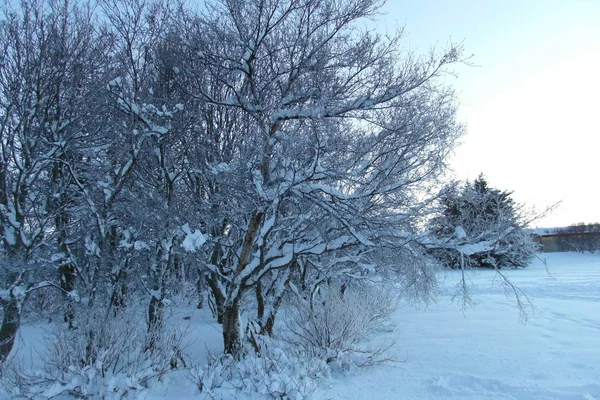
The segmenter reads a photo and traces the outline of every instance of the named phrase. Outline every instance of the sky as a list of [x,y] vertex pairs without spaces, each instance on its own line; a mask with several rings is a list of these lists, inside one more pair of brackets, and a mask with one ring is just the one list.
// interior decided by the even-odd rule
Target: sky
[[405,30],[404,45],[414,52],[425,53],[433,46],[443,48],[449,41],[462,43],[471,65],[456,65],[457,77],[447,76],[445,81],[456,89],[460,101],[459,118],[466,124],[467,132],[450,162],[457,178],[473,180],[482,172],[494,188],[512,191],[514,200],[541,211],[558,202],[562,202],[551,214],[534,222],[533,227],[565,226],[579,222],[600,222],[600,0],[387,0],[379,25],[389,31],[403,26]]

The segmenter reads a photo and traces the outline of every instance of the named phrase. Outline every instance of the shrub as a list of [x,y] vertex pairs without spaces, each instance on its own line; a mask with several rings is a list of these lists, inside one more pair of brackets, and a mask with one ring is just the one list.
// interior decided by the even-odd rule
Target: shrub
[[291,308],[286,320],[286,325],[289,331],[289,340],[299,346],[303,352],[310,356],[322,359],[329,363],[335,362],[338,367],[343,370],[347,369],[354,365],[362,366],[371,364],[388,359],[383,355],[392,344],[386,344],[371,348],[365,346],[364,341],[370,338],[377,332],[390,329],[389,321],[391,314],[398,308],[398,299],[395,288],[378,284],[366,286],[350,288],[342,294],[337,291],[327,291],[322,302],[316,302],[309,307],[303,304]]
[[237,361],[231,355],[227,354],[218,357],[213,353],[209,352],[207,363],[201,367],[195,367],[191,369],[190,377],[201,393],[208,398],[212,399],[237,398],[244,394],[256,399],[257,394],[260,398],[271,399],[307,400],[312,398],[312,394],[316,388],[319,380],[329,375],[329,367],[321,360],[308,357],[298,352],[295,347],[283,341],[277,340],[264,336],[255,336],[261,350],[260,355],[255,352],[252,346],[247,347],[244,357]]
[[141,394],[156,380],[173,368],[184,366],[184,358],[182,354],[181,345],[184,335],[175,331],[148,332],[143,310],[138,310],[131,308],[123,309],[117,314],[107,313],[105,309],[95,308],[77,314],[77,329],[69,329],[63,324],[55,324],[45,337],[45,351],[42,355],[43,366],[41,370],[26,372],[20,371],[12,374],[14,391],[13,396],[26,398],[49,399],[64,394],[82,398],[103,398],[120,399],[134,393]]

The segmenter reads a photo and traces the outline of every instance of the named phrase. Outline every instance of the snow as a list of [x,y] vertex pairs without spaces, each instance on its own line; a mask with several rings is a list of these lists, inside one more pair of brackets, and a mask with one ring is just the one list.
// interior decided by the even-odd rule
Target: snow
[[146,242],[137,240],[139,241],[137,241],[134,242],[134,249],[137,250],[150,250],[150,248],[148,244]]
[[4,225],[4,237],[7,243],[8,244],[12,246],[16,245],[16,238],[14,229],[10,226],[6,225]]
[[110,81],[109,80],[108,86],[110,90],[110,87],[114,86],[118,87],[122,86],[122,81],[121,77],[118,77],[114,79]]
[[397,313],[397,342],[393,349],[400,362],[377,366],[358,375],[334,377],[327,387],[321,387],[315,397],[342,400],[386,398],[426,399],[503,399],[518,400],[541,399],[547,400],[600,399],[600,313],[600,255],[571,253],[550,253],[539,256],[547,259],[548,274],[542,261],[538,259],[528,268],[520,270],[503,270],[504,274],[525,291],[533,302],[535,309],[527,324],[520,323],[513,301],[506,298],[492,270],[479,270],[470,275],[474,286],[472,296],[479,304],[464,311],[459,305],[449,302],[460,271],[449,270],[442,273],[442,292],[438,303],[422,310],[405,307]]
[[[502,273],[527,293],[536,308],[526,324],[521,322],[513,299],[507,298],[494,270],[468,271],[472,297],[478,304],[474,307],[463,309],[460,304],[450,302],[462,271],[454,270],[439,270],[440,292],[438,302],[421,309],[406,304],[394,314],[395,330],[379,333],[372,343],[396,342],[390,352],[398,362],[388,362],[368,368],[332,372],[331,376],[321,381],[312,398],[338,400],[388,399],[513,400],[600,400],[600,254],[550,253],[541,255],[527,269],[503,269]],[[220,352],[222,348],[220,328],[207,310],[180,308],[175,311],[176,320],[189,325],[188,367],[195,365],[202,368],[209,350]],[[142,396],[149,400],[176,398],[181,400],[204,398],[190,379],[192,368],[170,373]],[[19,350],[26,359],[36,353],[31,350],[47,327],[26,325],[20,332]],[[263,399],[264,395],[251,395],[230,390],[230,398]],[[269,381],[267,387],[273,392],[278,390],[279,381]],[[187,238],[200,237],[187,226]]]
[[16,213],[14,212],[10,212],[6,213],[6,215],[11,226],[15,228],[19,228],[21,225],[17,218]]
[[463,227],[461,226],[457,226],[454,233],[455,237],[459,239],[464,239],[468,236],[467,235]]
[[201,248],[206,241],[206,237],[198,230],[192,232],[188,224],[185,224],[182,228],[186,236],[181,245],[182,248],[189,252],[195,252]]
[[216,175],[217,174],[223,173],[227,173],[231,171],[231,170],[228,164],[223,162],[211,167],[211,172]]
[[458,249],[462,254],[467,256],[488,251],[494,248],[495,242],[493,241],[483,241],[476,243],[470,244],[466,244],[458,247]]
[[27,289],[25,285],[19,285],[12,288],[12,294],[15,298],[20,299],[24,299],[27,293]]
[[527,231],[531,233],[531,234],[540,236],[556,234],[559,230],[567,228],[568,227],[554,227],[550,228],[532,228]]
[[152,132],[156,133],[160,135],[165,135],[169,132],[169,128],[166,127],[161,125],[151,124],[151,128]]

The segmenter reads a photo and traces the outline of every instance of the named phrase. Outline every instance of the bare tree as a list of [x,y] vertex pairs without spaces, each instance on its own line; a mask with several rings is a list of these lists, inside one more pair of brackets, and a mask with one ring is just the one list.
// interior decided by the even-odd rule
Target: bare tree
[[212,289],[222,318],[225,350],[233,353],[241,346],[240,306],[246,293],[255,288],[263,327],[272,315],[299,259],[326,260],[326,254],[357,266],[362,255],[381,245],[393,245],[392,231],[411,224],[428,201],[427,188],[444,168],[444,159],[462,130],[456,122],[453,92],[440,85],[437,79],[449,64],[461,58],[457,46],[427,57],[403,56],[400,44],[401,32],[388,38],[359,28],[359,20],[374,16],[382,2],[371,0],[342,1],[290,0],[282,2],[225,0],[209,2],[205,11],[188,25],[184,40],[192,55],[181,69],[189,91],[205,109],[206,123],[198,125],[197,135],[210,141],[215,153],[197,149],[193,155],[194,181],[198,191],[208,193],[205,226],[211,237],[212,252],[205,265],[213,275]]
[[[0,329],[1,357],[5,358],[11,350],[25,300],[29,291],[51,283],[41,283],[42,279],[57,280],[53,277],[55,267],[59,272],[58,286],[69,298],[74,297],[76,266],[71,250],[74,227],[78,223],[75,211],[77,202],[72,190],[72,176],[69,172],[70,165],[79,158],[82,144],[88,134],[85,117],[92,103],[87,95],[97,83],[98,73],[101,69],[106,42],[96,36],[91,12],[83,3],[82,7],[51,1],[22,1],[18,11],[6,7],[0,24],[2,53],[0,79],[0,132],[2,151],[0,163],[0,219],[3,229],[1,276],[4,286],[0,300],[4,308],[4,321]],[[73,317],[72,310],[67,309],[65,318],[70,324]]]
[[[224,351],[237,354],[243,339],[240,312],[250,302],[257,307],[249,324],[260,334],[274,335],[276,315],[288,291],[315,294],[324,282],[342,285],[371,273],[396,273],[417,297],[433,288],[427,262],[402,266],[391,255],[401,253],[417,261],[422,256],[401,232],[414,231],[435,196],[446,158],[463,128],[456,122],[454,93],[439,80],[450,64],[460,61],[460,46],[418,57],[403,51],[400,31],[386,37],[360,27],[363,20],[377,16],[381,0],[212,0],[198,13],[158,0],[103,0],[97,9],[44,0],[23,3],[18,13],[6,12],[2,25],[3,62],[0,117],[2,141],[0,219],[4,228],[2,261],[8,284],[0,293],[9,327],[22,308],[22,294],[39,286],[44,265],[60,271],[59,287],[71,298],[86,297],[88,307],[98,303],[108,317],[124,309],[128,292],[147,294],[149,331],[159,329],[173,276],[207,278],[218,320],[223,324]],[[64,317],[71,324],[75,314],[70,308]],[[16,329],[7,329],[10,346]],[[35,279],[24,276],[31,269]]]

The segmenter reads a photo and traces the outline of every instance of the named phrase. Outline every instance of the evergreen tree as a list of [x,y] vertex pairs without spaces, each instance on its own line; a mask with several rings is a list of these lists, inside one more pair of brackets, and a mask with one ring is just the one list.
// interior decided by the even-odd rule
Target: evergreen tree
[[491,187],[484,176],[480,175],[475,181],[449,187],[441,198],[441,214],[431,221],[430,229],[438,244],[431,250],[435,257],[445,265],[452,268],[468,266],[477,266],[499,268],[507,266],[518,267],[526,266],[536,250],[535,245],[526,231],[520,205],[516,204],[511,197],[512,193]]

